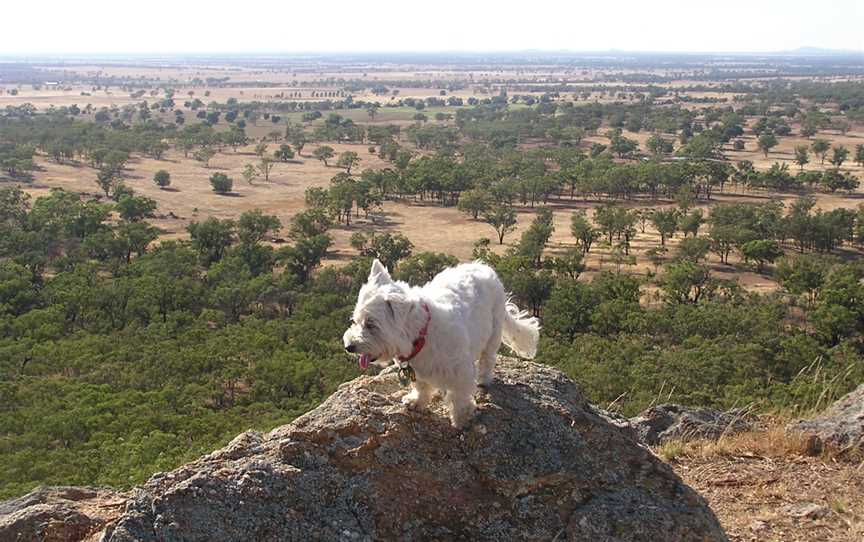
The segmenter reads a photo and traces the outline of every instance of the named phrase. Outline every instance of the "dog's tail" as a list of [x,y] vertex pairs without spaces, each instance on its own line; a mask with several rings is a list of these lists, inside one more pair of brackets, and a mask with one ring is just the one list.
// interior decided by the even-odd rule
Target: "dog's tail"
[[526,311],[520,311],[517,306],[508,300],[505,306],[505,315],[503,327],[503,341],[522,358],[533,359],[536,355],[539,338],[540,327],[538,319],[534,317],[530,317]]

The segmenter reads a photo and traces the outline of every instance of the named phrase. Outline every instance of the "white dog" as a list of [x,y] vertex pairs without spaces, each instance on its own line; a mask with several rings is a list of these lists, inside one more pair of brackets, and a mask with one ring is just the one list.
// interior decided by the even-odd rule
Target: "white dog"
[[402,281],[394,281],[381,263],[376,259],[372,265],[368,281],[360,290],[351,325],[342,338],[347,352],[359,354],[359,363],[362,369],[379,358],[391,358],[412,375],[413,390],[402,399],[410,409],[426,408],[437,388],[447,393],[445,399],[453,426],[462,427],[472,416],[475,406],[473,397],[478,384],[485,385],[492,381],[496,355],[502,340],[519,355],[528,358],[535,357],[539,335],[539,324],[536,318],[530,318],[509,301],[501,282],[493,269],[482,263],[463,264],[444,270],[423,287],[412,287]]

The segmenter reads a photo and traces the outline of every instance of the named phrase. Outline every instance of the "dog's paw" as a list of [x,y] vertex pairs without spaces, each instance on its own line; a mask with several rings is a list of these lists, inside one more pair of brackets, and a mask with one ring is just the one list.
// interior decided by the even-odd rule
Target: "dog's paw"
[[420,399],[418,394],[416,390],[410,392],[402,397],[401,401],[408,409],[416,411],[423,410],[426,406]]
[[470,404],[456,410],[451,411],[450,416],[451,425],[456,429],[464,429],[466,425],[470,422],[474,415],[475,411],[475,407],[473,403]]
[[478,378],[477,385],[481,387],[487,387],[492,384],[494,379],[494,375],[490,372],[489,374],[481,374]]

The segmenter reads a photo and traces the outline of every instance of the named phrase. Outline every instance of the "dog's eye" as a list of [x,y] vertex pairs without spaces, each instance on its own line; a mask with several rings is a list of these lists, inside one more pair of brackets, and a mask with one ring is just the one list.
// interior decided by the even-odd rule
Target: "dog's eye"
[[370,320],[367,320],[365,323],[365,327],[370,330],[375,330],[377,327],[374,321]]

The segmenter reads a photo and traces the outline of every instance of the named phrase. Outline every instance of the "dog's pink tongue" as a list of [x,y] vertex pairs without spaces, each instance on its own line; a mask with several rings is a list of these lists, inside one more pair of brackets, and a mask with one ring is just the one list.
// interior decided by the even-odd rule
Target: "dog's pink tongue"
[[359,364],[360,368],[364,370],[368,368],[369,364],[369,355],[364,353],[360,355],[359,360]]

